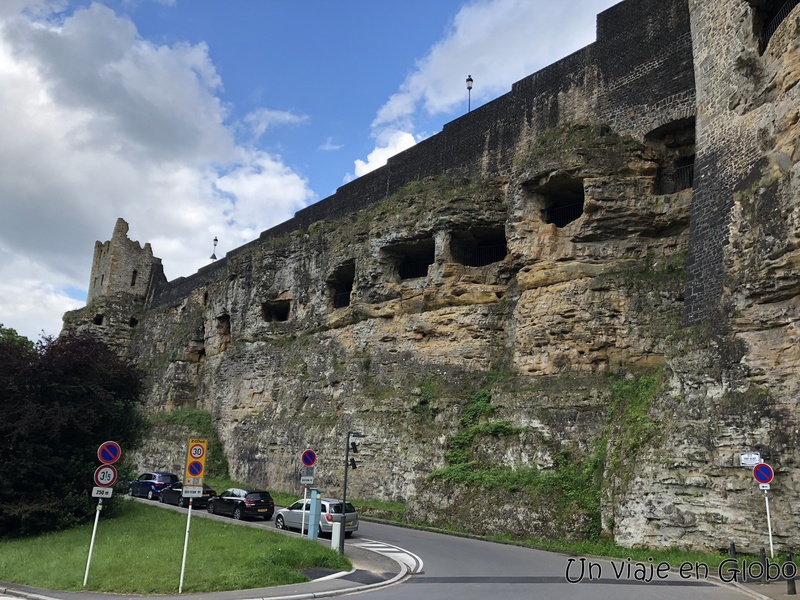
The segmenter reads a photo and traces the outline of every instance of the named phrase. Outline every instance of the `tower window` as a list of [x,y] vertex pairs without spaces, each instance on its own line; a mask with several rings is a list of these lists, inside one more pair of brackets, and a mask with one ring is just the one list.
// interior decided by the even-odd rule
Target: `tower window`
[[138,274],[137,270],[133,270],[131,278],[131,281],[130,286],[133,287],[135,286]]

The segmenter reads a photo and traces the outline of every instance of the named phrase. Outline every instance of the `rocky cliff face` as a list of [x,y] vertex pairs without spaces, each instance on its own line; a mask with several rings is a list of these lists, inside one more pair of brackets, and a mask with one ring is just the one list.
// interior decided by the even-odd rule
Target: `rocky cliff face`
[[[245,246],[174,301],[150,306],[124,294],[101,296],[64,318],[66,329],[91,329],[128,353],[148,374],[147,408],[154,413],[196,407],[211,412],[234,478],[283,491],[298,490],[299,455],[307,447],[317,451],[316,485],[332,496],[341,493],[346,432],[362,432],[357,471],[351,471],[347,488],[353,497],[404,501],[409,517],[436,525],[459,524],[479,533],[583,537],[607,533],[624,545],[670,546],[754,550],[764,545],[763,495],[738,460],[741,452],[756,451],[777,470],[771,505],[776,547],[792,547],[800,515],[797,503],[798,379],[798,157],[798,23],[788,18],[762,55],[745,24],[752,9],[741,2],[713,5],[691,1],[699,109],[697,119],[682,117],[643,136],[622,134],[599,119],[585,118],[602,78],[593,79],[585,97],[558,90],[586,109],[552,124],[523,127],[502,175],[477,168],[469,177],[443,175],[412,182],[372,207]],[[686,318],[687,271],[710,273],[717,267],[722,289],[711,318],[689,328]],[[162,445],[150,445],[139,454],[141,466],[181,469],[182,453],[161,434]],[[693,185],[666,167],[692,164],[696,131],[699,162]],[[703,245],[719,242],[719,261],[700,264]],[[742,166],[732,185],[708,185]],[[738,34],[719,36],[721,21]],[[96,314],[118,315],[97,325]],[[631,113],[631,123],[650,119]]]

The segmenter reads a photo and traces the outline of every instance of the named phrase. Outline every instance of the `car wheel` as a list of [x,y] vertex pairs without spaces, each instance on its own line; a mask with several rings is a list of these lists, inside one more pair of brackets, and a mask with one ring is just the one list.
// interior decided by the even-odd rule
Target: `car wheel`
[[154,493],[152,489],[149,489],[147,493],[147,499],[149,500],[153,500],[154,498]]
[[275,518],[275,524],[276,528],[283,530],[288,529],[285,525],[284,519],[283,516],[280,515]]
[[209,501],[207,507],[207,512],[211,514],[216,514],[215,510],[215,506],[213,501]]
[[134,491],[132,486],[130,486],[128,491],[128,495],[132,497],[134,496]]
[[345,532],[345,538],[349,538],[351,537],[353,532],[351,531],[349,532]]
[[165,496],[161,495],[159,497],[159,502],[161,503],[165,503],[164,497]]
[[184,508],[186,504],[185,500],[183,496],[180,496],[178,500],[178,506],[182,508]]
[[242,516],[242,512],[240,507],[237,506],[234,510],[232,515],[235,520],[241,520]]

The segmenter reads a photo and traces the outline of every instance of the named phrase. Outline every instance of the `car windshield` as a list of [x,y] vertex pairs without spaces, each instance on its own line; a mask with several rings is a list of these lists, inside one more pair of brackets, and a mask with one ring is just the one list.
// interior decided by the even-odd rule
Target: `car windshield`
[[269,494],[264,492],[251,492],[246,494],[246,499],[252,500],[256,500],[269,501],[271,498]]
[[[337,514],[341,514],[341,503],[337,503],[331,505],[332,512]],[[351,513],[356,512],[355,508],[351,503],[347,502],[345,506],[346,506],[346,512]]]

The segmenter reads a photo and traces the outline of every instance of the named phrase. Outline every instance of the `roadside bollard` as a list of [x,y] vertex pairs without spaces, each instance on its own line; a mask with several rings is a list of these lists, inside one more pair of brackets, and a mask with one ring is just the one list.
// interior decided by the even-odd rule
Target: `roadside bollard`
[[762,572],[760,578],[759,576],[759,580],[762,584],[768,582],[767,575],[767,561],[765,549],[762,547],[760,550],[760,560],[762,567]]
[[[735,543],[731,541],[730,546],[730,554],[731,558],[735,560],[736,558],[736,550]],[[738,576],[734,573],[733,580],[734,581],[738,581]]]
[[[791,577],[787,577],[787,595],[796,595],[796,588],[795,581],[796,569],[793,569],[792,572]],[[787,553],[786,558],[786,563],[790,563],[794,560],[791,553]],[[784,568],[784,574],[786,571]]]

